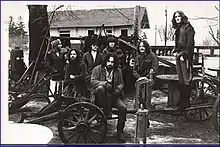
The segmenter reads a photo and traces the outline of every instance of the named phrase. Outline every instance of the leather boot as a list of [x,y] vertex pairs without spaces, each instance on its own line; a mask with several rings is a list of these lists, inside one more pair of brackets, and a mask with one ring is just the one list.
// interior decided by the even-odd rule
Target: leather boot
[[125,122],[122,123],[121,121],[119,124],[118,122],[117,129],[117,139],[122,142],[125,142],[125,139],[123,131],[125,124]]
[[190,96],[191,92],[190,87],[189,85],[184,85],[183,88],[184,90],[182,91],[184,91],[182,99],[183,100],[182,103],[183,107],[189,107],[190,105]]
[[180,94],[180,102],[178,106],[179,106],[179,110],[181,111],[185,109],[186,108],[190,107],[190,96],[191,92],[190,87],[189,85],[181,85]]

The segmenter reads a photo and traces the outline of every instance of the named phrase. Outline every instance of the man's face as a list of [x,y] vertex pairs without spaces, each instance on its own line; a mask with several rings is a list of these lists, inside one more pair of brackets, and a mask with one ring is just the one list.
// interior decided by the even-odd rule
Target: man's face
[[182,18],[179,13],[176,13],[174,17],[175,17],[175,20],[177,24],[181,23],[182,19]]
[[98,45],[94,44],[93,45],[92,43],[91,48],[93,51],[97,51],[98,49]]
[[70,53],[70,58],[71,60],[75,60],[77,56],[76,52],[74,51],[76,50],[72,50]]
[[112,48],[115,46],[115,42],[109,42],[109,47],[113,47]]
[[144,53],[145,51],[146,50],[143,42],[141,42],[139,46],[139,49],[141,53]]
[[106,67],[107,65],[107,69],[111,70],[113,68],[114,64],[114,59],[115,58],[111,57],[107,60]]

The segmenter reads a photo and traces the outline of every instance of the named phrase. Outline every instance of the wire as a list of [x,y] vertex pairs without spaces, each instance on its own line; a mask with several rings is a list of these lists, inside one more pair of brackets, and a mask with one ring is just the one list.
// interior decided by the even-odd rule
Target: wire
[[113,6],[116,11],[124,17],[129,21],[130,19],[130,21],[134,21],[134,20],[129,18],[126,16],[121,12],[114,6]]

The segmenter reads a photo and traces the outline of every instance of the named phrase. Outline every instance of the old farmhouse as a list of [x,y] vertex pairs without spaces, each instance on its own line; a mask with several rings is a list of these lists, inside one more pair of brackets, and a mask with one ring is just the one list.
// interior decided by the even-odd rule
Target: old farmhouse
[[[75,10],[57,11],[54,16],[54,19],[51,25],[50,30],[50,35],[52,36],[61,37],[59,36],[73,37],[88,36],[94,34],[99,34],[101,30],[101,35],[111,34],[112,35],[117,36],[117,37],[121,35],[125,36],[129,36],[134,33],[135,8],[113,8],[111,9],[102,9],[80,10]],[[139,18],[138,16],[140,29],[146,29],[150,28],[147,11],[145,7],[139,7]],[[102,25],[104,25],[104,30],[100,29]]]

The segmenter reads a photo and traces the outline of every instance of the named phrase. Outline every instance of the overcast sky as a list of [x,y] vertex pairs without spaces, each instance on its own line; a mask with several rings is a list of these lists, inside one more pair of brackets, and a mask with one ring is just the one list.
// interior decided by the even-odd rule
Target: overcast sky
[[[114,2],[108,1],[92,1],[88,2],[82,1],[83,2],[77,1],[69,1],[65,2],[61,1],[51,2],[16,2],[4,1],[2,5],[2,9],[4,16],[3,20],[8,20],[8,16],[13,16],[16,20],[18,16],[22,16],[26,25],[27,30],[29,13],[26,4],[48,4],[48,11],[51,11],[56,7],[62,4],[66,5],[60,10],[73,9],[71,10],[80,9],[86,9],[103,8],[126,7],[134,7],[135,5],[139,5],[147,8],[150,25],[151,29],[147,30],[147,35],[149,42],[154,43],[155,37],[155,25],[160,26],[165,24],[165,12],[166,6],[168,11],[168,24],[171,24],[172,14],[177,10],[182,10],[189,18],[206,17],[215,17],[219,16],[219,12],[215,8],[215,6],[219,7],[219,2],[217,1],[187,1],[137,1],[112,1]],[[212,21],[202,20],[197,20],[189,19],[191,23],[194,27],[196,32],[196,44],[201,44],[202,40],[203,40],[207,37],[209,38],[210,36],[208,32],[209,31],[208,24],[215,25],[212,30],[216,31],[219,26],[219,21],[217,20]],[[160,39],[157,33],[157,41],[159,42]]]

